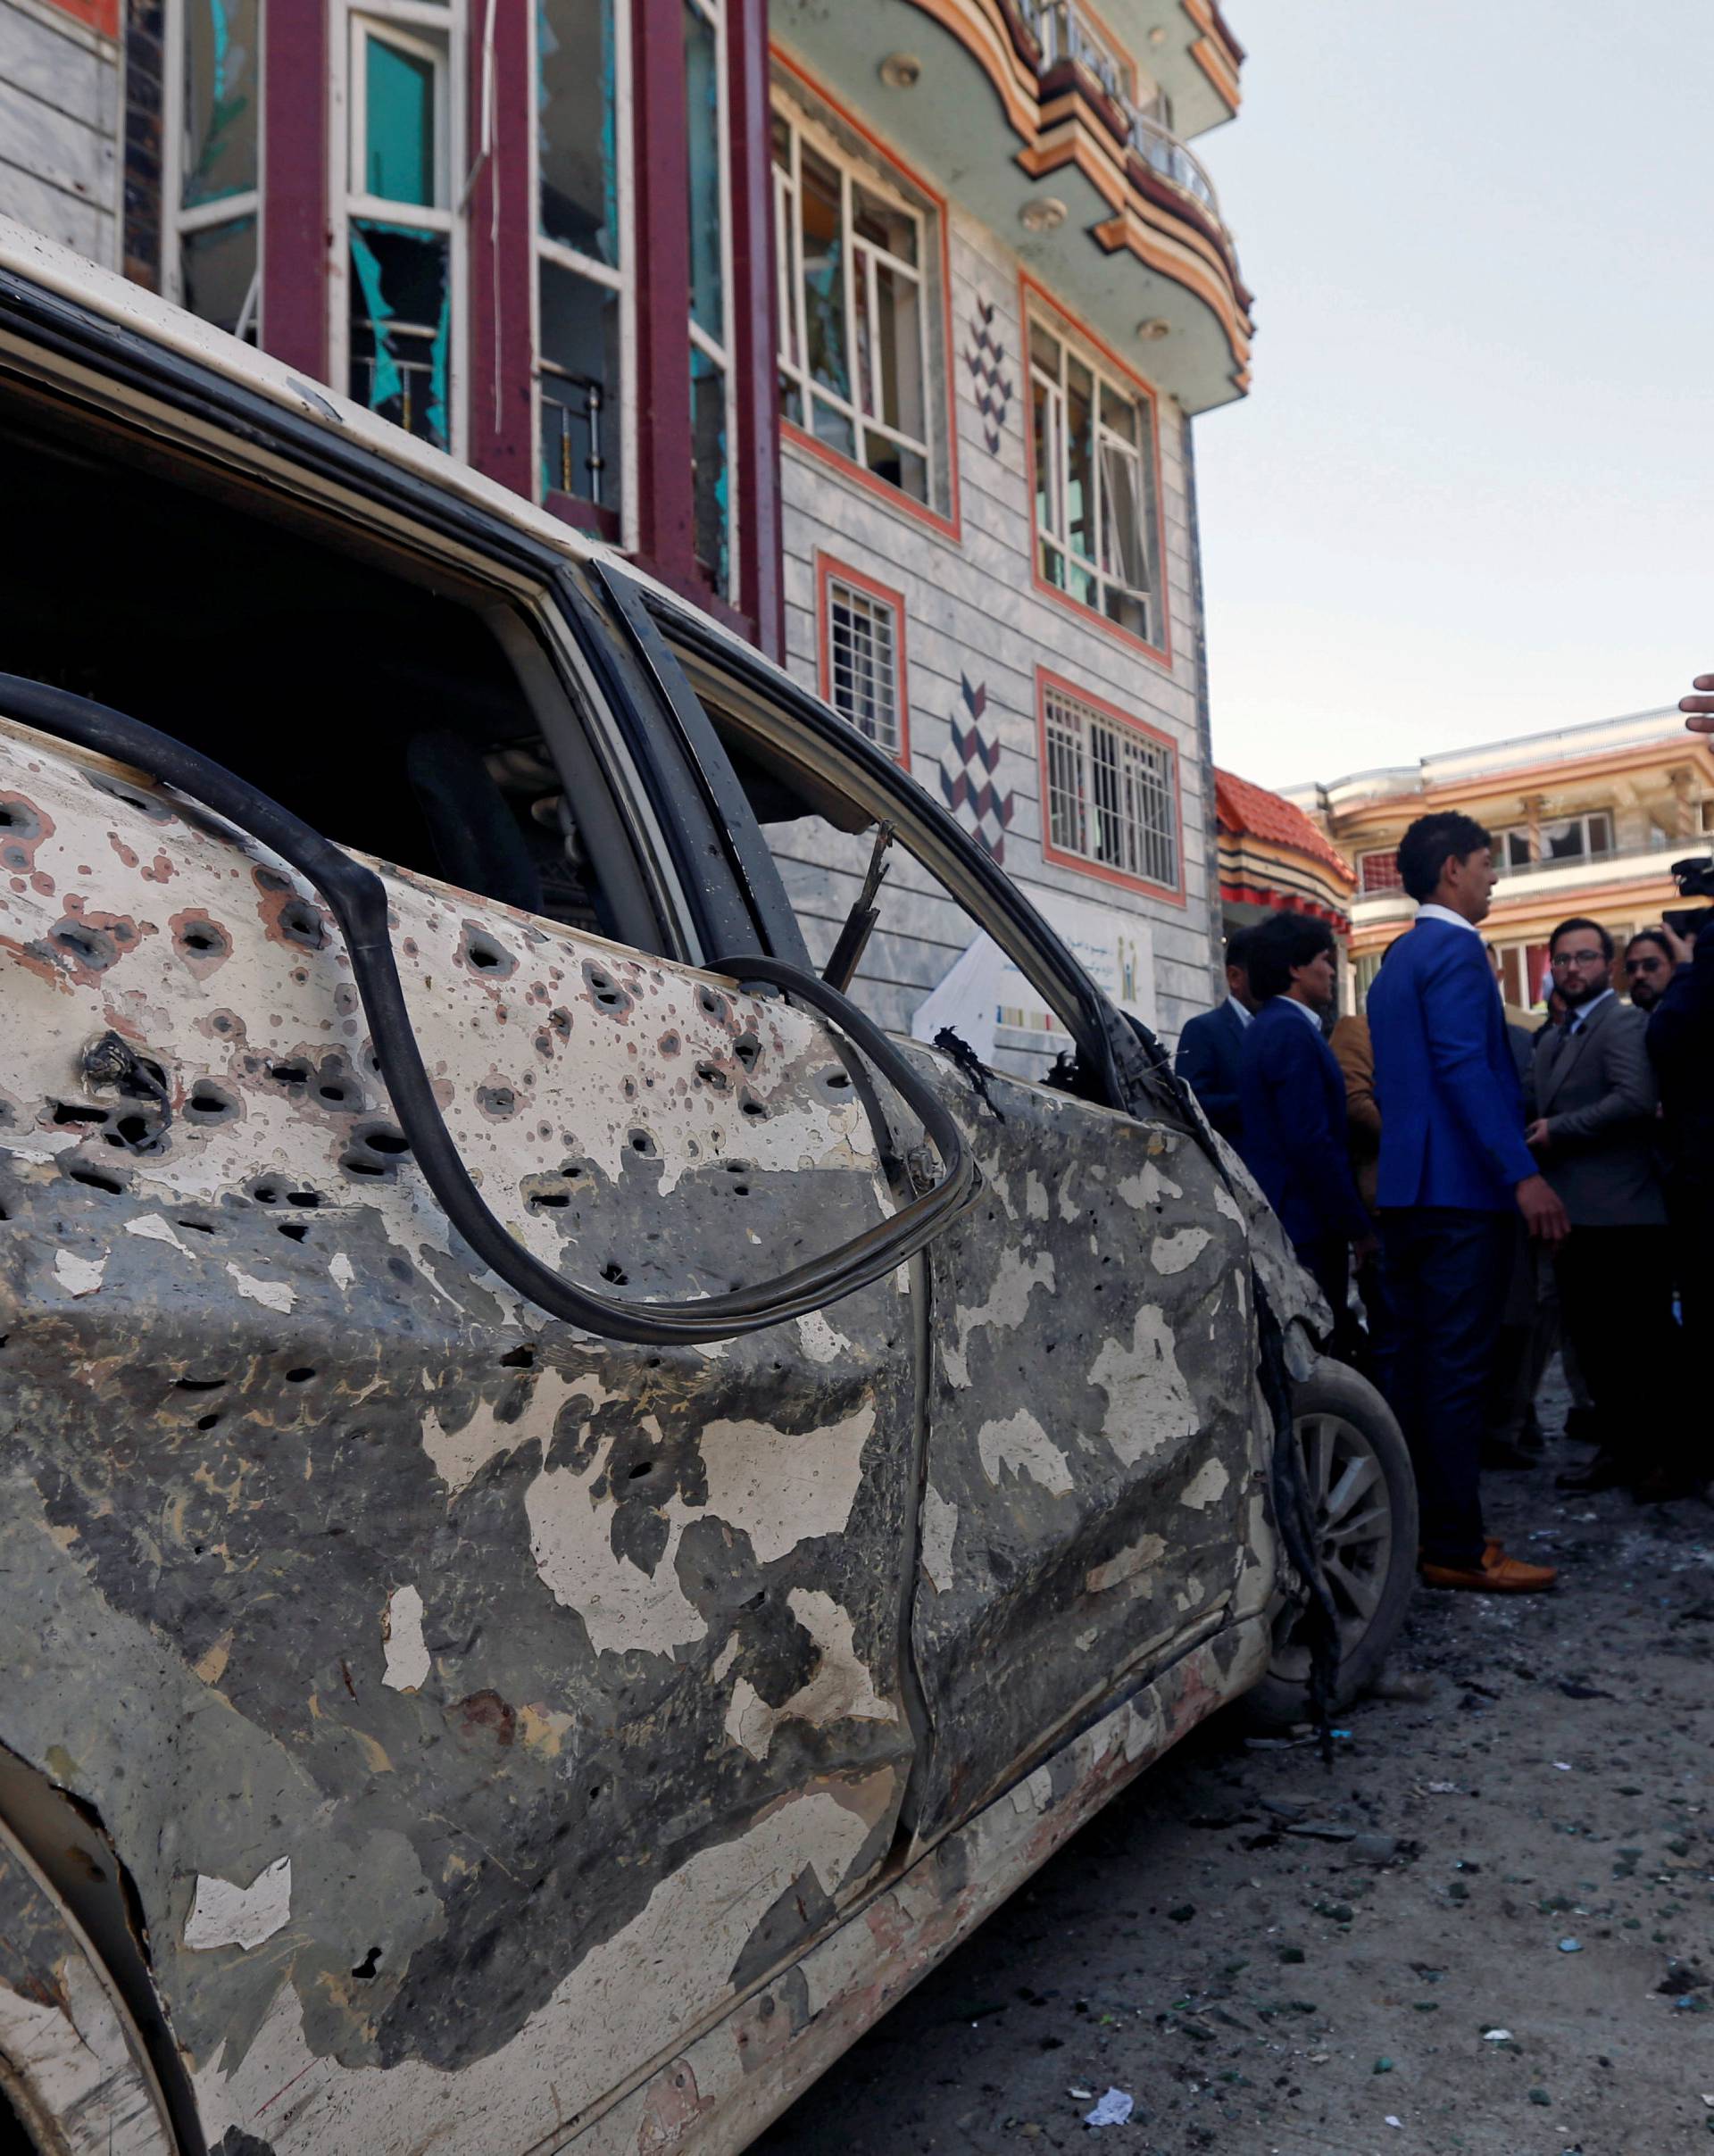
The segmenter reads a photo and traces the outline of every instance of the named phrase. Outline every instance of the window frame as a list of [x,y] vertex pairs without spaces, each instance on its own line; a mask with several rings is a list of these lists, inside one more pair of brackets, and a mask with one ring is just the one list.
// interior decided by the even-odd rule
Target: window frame
[[[907,612],[904,595],[819,548],[816,554],[818,687],[822,702],[864,739],[908,773],[911,770],[907,661]],[[858,595],[888,609],[894,619],[894,674],[898,740],[896,746],[871,737],[834,702],[832,610],[834,585],[843,584]]]
[[[1041,852],[1044,862],[1177,905],[1186,905],[1180,745],[1167,732],[1049,669],[1038,666],[1036,670],[1036,689]],[[1168,785],[1171,801],[1174,882],[1167,884],[1059,845],[1053,839],[1048,725],[1049,698],[1056,694],[1093,712],[1100,722],[1121,735],[1137,735],[1165,753],[1169,761]],[[1082,770],[1086,778],[1091,767],[1086,729]]]
[[[1501,862],[1501,875],[1529,874],[1552,868],[1613,858],[1619,852],[1615,812],[1610,808],[1595,808],[1559,817],[1538,819],[1535,829],[1538,833],[1546,826],[1561,823],[1580,825],[1585,844],[1577,853],[1558,855],[1537,852],[1523,862]],[[1501,827],[1493,834],[1495,853],[1506,853],[1510,839],[1518,837],[1533,845],[1531,828],[1527,823],[1515,823]],[[1598,852],[1588,845],[1590,822],[1599,818],[1606,822],[1609,844]]]
[[[467,168],[467,0],[337,0],[329,31],[329,95],[327,140],[329,179],[328,341],[329,380],[350,393],[350,235],[353,221],[373,221],[445,233],[448,252],[447,437],[444,453],[462,462],[470,454],[466,411],[470,303],[466,210],[459,198]],[[354,96],[362,79],[354,62],[355,42],[370,26],[409,41],[413,29],[445,37],[445,206],[431,208],[377,199],[352,187],[353,156],[360,138]]]
[[733,206],[731,197],[732,151],[728,0],[681,0],[681,5],[699,13],[715,32],[715,66],[718,93],[718,189],[720,227],[722,339],[717,340],[695,320],[694,306],[687,295],[686,319],[689,345],[686,365],[692,370],[692,515],[695,522],[695,355],[700,353],[722,376],[728,495],[726,520],[727,578],[723,592],[714,583],[714,567],[695,557],[693,535],[693,558],[719,603],[740,612],[745,601],[741,575],[741,519],[744,508],[738,462],[738,402],[736,380],[736,326],[734,316]]
[[[1030,532],[1030,571],[1034,588],[1170,670],[1173,665],[1169,574],[1161,452],[1161,397],[1155,388],[1064,309],[1026,271],[1020,271],[1019,324],[1027,391],[1023,427]],[[1073,554],[1068,539],[1043,531],[1039,518],[1034,412],[1038,370],[1030,349],[1030,329],[1036,322],[1061,345],[1063,354],[1076,357],[1090,372],[1095,384],[1095,526],[1098,545],[1104,487],[1100,477],[1100,451],[1106,430],[1099,412],[1102,382],[1146,412],[1150,443],[1146,452],[1130,447],[1140,464],[1147,454],[1152,483],[1153,562],[1158,591],[1138,595],[1102,570],[1099,563]],[[1067,561],[1092,573],[1103,594],[1108,585],[1144,599],[1149,610],[1150,637],[1143,637],[1044,575],[1041,553],[1044,535]],[[1062,488],[1066,477],[1066,456],[1062,445],[1055,479]],[[1054,384],[1055,393],[1063,398],[1062,386]]]
[[[1367,848],[1356,854],[1354,863],[1358,882],[1357,897],[1385,896],[1396,892],[1402,895],[1404,887],[1396,864],[1396,847]],[[1367,865],[1371,860],[1388,863],[1389,880],[1372,886],[1367,880]]]
[[[853,179],[915,222],[919,232],[919,263],[902,266],[917,279],[919,299],[925,436],[922,444],[863,414],[858,403],[848,411],[860,448],[866,426],[926,459],[929,498],[919,500],[786,414],[778,385],[775,405],[782,442],[813,457],[888,506],[954,540],[961,539],[949,226],[946,200],[903,162],[822,84],[776,48],[770,119],[784,120],[791,132],[793,208],[800,185],[803,140],[840,173],[843,214]],[[777,384],[788,374],[803,396],[806,422],[811,412],[803,287],[800,227],[782,208],[781,173],[774,162],[770,132],[770,196],[775,227],[776,298],[779,348],[775,356]],[[853,248],[846,246],[844,286],[848,349],[854,353],[853,300]],[[861,146],[868,169],[817,112],[818,107]],[[788,334],[803,356],[801,363],[787,363]],[[843,400],[818,389],[830,405],[843,409]]]
[[255,265],[247,296],[233,333],[244,341],[261,346],[265,234],[262,204],[267,151],[266,64],[269,0],[258,0],[255,72],[257,111],[256,179],[251,187],[188,209],[183,208],[185,100],[186,11],[188,0],[164,0],[162,32],[161,238],[161,291],[175,304],[184,307],[183,240],[249,215],[255,228]]
[[[528,8],[529,106],[528,171],[531,247],[529,293],[532,498],[538,498],[543,471],[541,271],[544,262],[620,294],[620,394],[617,415],[620,506],[616,519],[616,540],[622,551],[635,554],[639,549],[638,466],[636,422],[637,368],[636,278],[637,229],[634,172],[632,8],[622,0],[614,0],[615,112],[614,142],[619,263],[617,270],[545,235],[540,225],[540,148],[535,102],[540,84],[539,21],[536,5]],[[596,512],[595,529],[605,537],[615,537],[601,521],[612,513],[578,495],[551,487],[545,492]]]

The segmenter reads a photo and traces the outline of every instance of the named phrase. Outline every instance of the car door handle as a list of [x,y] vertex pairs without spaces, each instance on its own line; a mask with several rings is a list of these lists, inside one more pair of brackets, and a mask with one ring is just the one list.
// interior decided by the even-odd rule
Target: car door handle
[[515,1291],[554,1317],[600,1336],[638,1344],[693,1344],[734,1336],[808,1314],[882,1278],[921,1249],[974,1196],[978,1173],[956,1123],[903,1056],[848,999],[808,971],[761,954],[721,959],[714,970],[775,986],[828,1019],[886,1078],[920,1121],[942,1163],[942,1179],[886,1220],[778,1278],[720,1295],[680,1303],[629,1302],[593,1294],[537,1259],[492,1212],[464,1165],[440,1110],[412,1028],[392,947],[386,887],[379,875],[224,766],[146,723],[71,692],[0,672],[0,710],[28,725],[131,766],[212,809],[299,870],[324,899],[345,938],[355,985],[397,1120],[437,1202],[477,1256]]

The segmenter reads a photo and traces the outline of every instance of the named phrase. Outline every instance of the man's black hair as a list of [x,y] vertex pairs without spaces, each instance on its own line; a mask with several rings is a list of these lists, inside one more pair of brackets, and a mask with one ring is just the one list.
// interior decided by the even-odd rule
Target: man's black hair
[[1492,843],[1491,834],[1474,819],[1457,812],[1438,812],[1418,819],[1408,828],[1398,847],[1396,860],[1403,887],[1410,897],[1421,903],[1433,898],[1447,859],[1455,857],[1461,861]]
[[1292,968],[1307,964],[1319,953],[1335,949],[1332,929],[1324,922],[1308,914],[1283,910],[1250,932],[1249,972],[1252,993],[1260,1001],[1286,993],[1292,986]]
[[1599,938],[1604,958],[1610,963],[1615,954],[1615,941],[1610,931],[1600,923],[1587,917],[1571,917],[1554,927],[1549,940],[1550,956],[1560,937],[1575,929],[1586,930]]
[[1250,961],[1250,952],[1256,929],[1252,926],[1238,928],[1230,935],[1226,943],[1224,962],[1227,967],[1240,967],[1247,971]]
[[1653,928],[1645,928],[1631,936],[1625,947],[1625,955],[1627,959],[1630,953],[1639,943],[1647,943],[1654,945],[1672,966],[1677,964],[1676,957],[1663,930]]

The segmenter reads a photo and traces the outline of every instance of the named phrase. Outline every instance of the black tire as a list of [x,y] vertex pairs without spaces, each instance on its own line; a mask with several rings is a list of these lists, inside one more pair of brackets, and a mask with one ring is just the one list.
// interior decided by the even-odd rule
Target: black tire
[[[1294,1392],[1294,1431],[1304,1469],[1319,1559],[1339,1611],[1341,1655],[1333,1705],[1342,1711],[1375,1680],[1400,1631],[1416,1582],[1419,1515],[1414,1474],[1405,1441],[1388,1406],[1372,1384],[1344,1364],[1323,1359]],[[1286,1603],[1276,1614],[1270,1668],[1243,1702],[1245,1719],[1259,1727],[1277,1728],[1302,1721],[1310,1713],[1309,1652],[1302,1638],[1302,1606]]]

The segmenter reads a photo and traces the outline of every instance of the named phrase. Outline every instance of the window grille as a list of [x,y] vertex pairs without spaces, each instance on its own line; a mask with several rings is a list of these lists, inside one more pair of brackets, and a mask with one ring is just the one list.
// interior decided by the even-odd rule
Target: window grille
[[829,699],[836,709],[886,753],[897,757],[903,745],[898,656],[898,620],[895,606],[832,576],[827,585]]
[[1052,686],[1045,695],[1046,785],[1051,848],[1175,890],[1179,881],[1175,758],[1171,747]]

